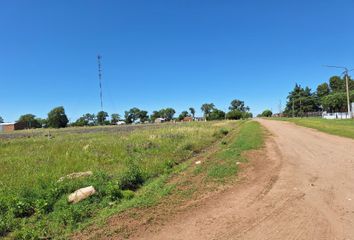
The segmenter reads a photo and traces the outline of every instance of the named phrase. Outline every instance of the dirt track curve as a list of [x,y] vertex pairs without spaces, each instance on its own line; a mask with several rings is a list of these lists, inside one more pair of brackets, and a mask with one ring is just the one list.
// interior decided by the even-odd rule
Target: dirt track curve
[[173,239],[189,240],[228,239],[334,239],[342,240],[354,239],[354,140],[330,135],[306,128],[297,126],[291,123],[278,121],[259,120],[271,133],[266,146],[267,155],[255,161],[245,180],[228,191],[204,203],[200,207],[181,214],[154,231],[139,232],[133,239],[158,239],[162,240]]

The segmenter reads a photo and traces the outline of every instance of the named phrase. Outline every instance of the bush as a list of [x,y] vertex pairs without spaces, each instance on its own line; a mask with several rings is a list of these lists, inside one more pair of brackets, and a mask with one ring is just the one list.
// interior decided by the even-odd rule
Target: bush
[[107,191],[108,195],[112,201],[116,201],[119,200],[123,198],[123,195],[121,190],[118,184],[113,183],[109,183],[107,187]]
[[273,113],[271,112],[273,111],[266,109],[268,110],[264,110],[261,115],[263,117],[271,117]]
[[233,110],[231,111],[226,114],[226,118],[232,120],[238,120],[242,118],[242,112],[238,110]]
[[131,161],[128,165],[128,170],[125,172],[123,174],[120,178],[119,180],[119,184],[122,190],[130,190],[134,191],[141,186],[144,182],[144,180],[141,171],[139,167],[136,163],[132,162]]

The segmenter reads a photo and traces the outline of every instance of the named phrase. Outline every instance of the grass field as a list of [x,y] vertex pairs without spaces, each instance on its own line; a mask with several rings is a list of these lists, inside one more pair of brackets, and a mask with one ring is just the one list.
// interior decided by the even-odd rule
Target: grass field
[[331,120],[319,118],[273,118],[277,120],[282,120],[286,121],[293,122],[298,125],[302,126],[316,129],[320,131],[335,135],[346,137],[354,139],[354,119],[350,120]]
[[[64,238],[73,231],[83,226],[99,216],[104,217],[131,207],[149,206],[172,191],[173,186],[165,184],[170,175],[177,171],[182,171],[183,162],[219,140],[224,139],[226,135],[239,136],[230,140],[229,144],[224,145],[218,156],[219,162],[206,166],[206,170],[211,178],[222,179],[237,172],[235,158],[241,159],[241,153],[245,150],[259,147],[262,141],[260,136],[261,132],[259,124],[254,122],[240,122],[227,121],[223,122],[201,122],[172,125],[164,125],[158,128],[146,128],[123,132],[115,131],[89,132],[51,131],[52,139],[40,134],[35,134],[31,137],[8,139],[0,139],[0,236],[19,239],[36,239],[50,237],[57,239]],[[91,186],[95,187],[97,194],[77,204],[70,205],[66,202],[68,194],[81,187]],[[89,170],[94,171],[93,176],[72,180],[56,181],[61,177],[70,173]]]

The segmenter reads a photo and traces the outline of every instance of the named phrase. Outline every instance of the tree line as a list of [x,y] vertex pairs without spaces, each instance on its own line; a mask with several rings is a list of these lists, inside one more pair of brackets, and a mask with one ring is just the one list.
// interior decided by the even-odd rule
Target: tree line
[[[326,111],[329,112],[346,112],[347,108],[346,85],[344,77],[342,78],[339,76],[332,76],[328,82],[321,83],[317,86],[316,91],[312,91],[307,85],[305,88],[298,84],[296,84],[293,90],[289,93],[287,97],[287,101],[285,109],[283,113],[288,116],[301,117],[306,115],[307,113],[312,112]],[[354,81],[349,77],[349,87],[351,99],[350,99],[352,103],[354,100]]]
[[[108,112],[100,111],[97,114],[89,113],[84,114],[75,121],[69,124],[69,121],[65,111],[64,107],[60,106],[55,108],[50,111],[45,119],[39,118],[32,114],[27,114],[20,116],[16,122],[20,122],[29,129],[34,128],[50,127],[51,128],[63,128],[69,126],[87,126],[110,125],[115,125],[120,122],[124,122],[126,124],[155,122],[156,118],[161,118],[165,121],[180,121],[187,117],[195,119],[196,108],[191,107],[187,110],[181,112],[178,117],[174,117],[176,113],[175,109],[169,107],[154,111],[149,116],[148,111],[140,109],[136,107],[130,109],[124,112],[124,117],[117,113],[113,113],[109,116]],[[252,114],[249,107],[245,105],[244,101],[234,99],[230,104],[228,113],[219,109],[212,103],[205,103],[200,108],[203,113],[203,119],[210,121],[215,120],[231,119],[234,120],[251,118]],[[0,123],[4,121],[0,115]]]

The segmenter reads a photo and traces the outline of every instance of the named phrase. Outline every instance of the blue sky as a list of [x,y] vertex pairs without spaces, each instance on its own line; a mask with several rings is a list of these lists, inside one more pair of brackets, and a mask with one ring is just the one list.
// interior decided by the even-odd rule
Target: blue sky
[[201,103],[212,102],[221,109],[225,110],[233,98],[244,100],[254,114],[268,108],[278,111],[279,100],[285,105],[287,94],[296,82],[313,88],[339,71],[335,69],[325,69],[322,64],[330,64],[354,66],[354,0],[326,1],[255,0],[246,1],[204,0],[146,0],[142,1],[130,0],[95,1],[91,0],[73,1],[54,1],[42,0],[22,1],[2,1],[0,11],[0,115],[7,121],[14,121],[22,114],[31,113],[43,118],[55,106],[64,106],[70,119],[74,120],[86,112],[96,112],[100,110],[96,55],[100,53],[103,57],[103,80],[104,110],[110,113],[117,112],[122,115],[128,108],[137,107],[150,111],[172,106],[179,112],[193,106],[200,112]]

